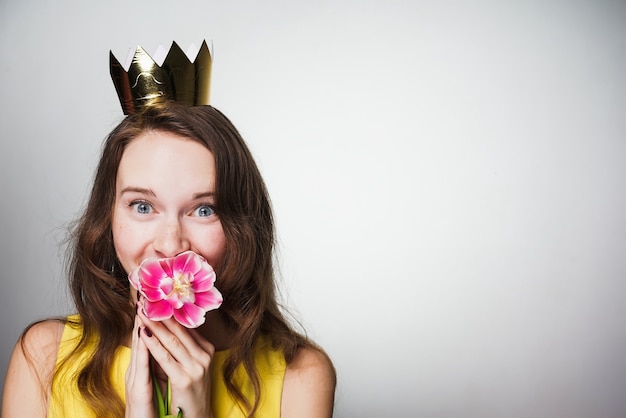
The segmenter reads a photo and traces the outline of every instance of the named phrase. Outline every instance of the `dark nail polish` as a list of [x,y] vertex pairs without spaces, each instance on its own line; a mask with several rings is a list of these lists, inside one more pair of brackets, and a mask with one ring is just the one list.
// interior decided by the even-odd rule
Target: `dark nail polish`
[[153,334],[152,333],[149,328],[145,327],[147,328],[144,328],[144,332],[148,337],[152,337]]
[[140,337],[141,329],[141,327],[138,327],[138,329],[137,333],[138,337]]

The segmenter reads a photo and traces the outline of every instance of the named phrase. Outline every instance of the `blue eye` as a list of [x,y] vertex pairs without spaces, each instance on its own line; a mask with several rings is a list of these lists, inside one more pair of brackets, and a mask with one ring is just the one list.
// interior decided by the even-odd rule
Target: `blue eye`
[[133,208],[134,207],[135,211],[138,213],[143,214],[147,214],[151,212],[152,212],[152,206],[148,203],[144,201],[138,201],[130,203]]
[[215,213],[215,209],[212,206],[208,205],[201,205],[194,210],[194,216],[205,217],[211,216]]

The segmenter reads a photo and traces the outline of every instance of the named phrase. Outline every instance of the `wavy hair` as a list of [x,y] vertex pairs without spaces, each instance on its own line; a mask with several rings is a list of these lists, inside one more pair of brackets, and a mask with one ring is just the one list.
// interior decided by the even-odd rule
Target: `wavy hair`
[[[117,170],[126,146],[145,131],[156,130],[183,136],[204,144],[214,156],[216,168],[216,211],[221,221],[225,236],[226,246],[222,264],[216,268],[225,300],[219,311],[234,334],[231,351],[223,370],[223,377],[229,391],[252,416],[258,408],[261,397],[259,375],[255,367],[252,348],[255,341],[262,334],[269,338],[274,348],[282,351],[288,365],[300,347],[317,347],[304,336],[294,330],[284,316],[277,301],[273,262],[275,239],[274,222],[268,193],[257,166],[243,139],[230,121],[216,108],[209,106],[187,106],[171,103],[156,107],[151,107],[141,113],[126,117],[106,138],[86,210],[73,229],[68,260],[70,286],[75,305],[80,316],[83,333],[77,349],[56,370],[57,376],[73,358],[77,358],[95,342],[95,349],[90,361],[81,369],[77,377],[79,390],[98,416],[124,416],[124,405],[112,386],[108,371],[117,348],[124,343],[133,327],[135,309],[130,302],[130,289],[127,277],[116,257],[111,229]],[[235,371],[240,365],[244,368],[254,389],[255,398],[253,404],[248,401],[235,381]]]

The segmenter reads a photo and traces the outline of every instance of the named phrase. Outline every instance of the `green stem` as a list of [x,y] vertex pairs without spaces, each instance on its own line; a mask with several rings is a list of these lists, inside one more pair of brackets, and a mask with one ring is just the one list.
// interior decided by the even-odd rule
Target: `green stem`
[[169,414],[171,405],[171,386],[169,378],[168,377],[167,384],[167,397],[165,405],[165,408],[168,414]]
[[152,372],[152,378],[156,400],[156,404],[158,411],[158,415],[156,415],[160,418],[164,418],[166,413],[166,406],[164,402],[163,396],[158,382],[156,378]]
[[181,408],[177,408],[177,413],[176,417],[172,414],[170,414],[171,400],[172,393],[171,392],[171,384],[169,378],[167,382],[167,386],[166,397],[164,398],[157,380],[152,373],[152,378],[156,400],[158,412],[158,418],[179,418],[183,418],[183,413]]

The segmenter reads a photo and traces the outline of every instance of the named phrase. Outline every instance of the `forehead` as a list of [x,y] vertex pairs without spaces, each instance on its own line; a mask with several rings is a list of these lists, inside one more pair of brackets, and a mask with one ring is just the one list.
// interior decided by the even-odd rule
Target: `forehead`
[[119,164],[116,183],[118,187],[127,187],[132,186],[153,188],[164,187],[189,187],[201,188],[214,187],[215,177],[215,163],[213,155],[203,144],[195,140],[167,132],[157,131],[147,131],[131,141],[126,147]]

